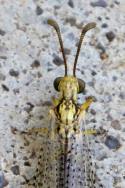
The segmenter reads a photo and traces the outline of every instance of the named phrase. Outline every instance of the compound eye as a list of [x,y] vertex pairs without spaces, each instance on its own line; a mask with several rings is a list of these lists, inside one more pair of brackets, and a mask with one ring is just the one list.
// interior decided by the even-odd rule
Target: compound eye
[[58,87],[60,82],[63,77],[58,77],[54,80],[53,84],[56,91],[59,91],[59,88]]
[[82,79],[78,79],[79,89],[78,93],[80,93],[84,92],[85,87],[85,83]]

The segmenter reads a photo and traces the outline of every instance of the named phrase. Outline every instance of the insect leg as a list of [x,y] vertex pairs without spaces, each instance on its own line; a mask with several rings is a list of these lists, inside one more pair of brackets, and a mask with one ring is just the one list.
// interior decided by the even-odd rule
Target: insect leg
[[52,102],[55,107],[58,106],[58,105],[60,101],[60,100],[54,97],[52,97]]
[[80,108],[80,111],[86,111],[88,109],[92,102],[94,102],[94,97],[88,97],[85,103],[82,104]]

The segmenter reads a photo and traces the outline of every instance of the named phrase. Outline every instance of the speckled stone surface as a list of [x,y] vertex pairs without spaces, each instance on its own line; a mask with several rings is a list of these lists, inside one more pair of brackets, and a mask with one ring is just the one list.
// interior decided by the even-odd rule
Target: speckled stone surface
[[46,127],[49,123],[47,114],[51,105],[51,97],[57,94],[53,87],[53,81],[57,76],[61,76],[64,72],[64,68],[61,54],[59,52],[59,45],[54,31],[47,24],[47,18],[53,18],[59,23],[64,41],[65,49],[67,56],[69,71],[71,73],[78,40],[82,26],[87,23],[93,21],[97,23],[97,27],[87,33],[84,41],[82,47],[77,68],[77,76],[86,82],[86,93],[79,96],[79,102],[84,101],[86,96],[92,95],[96,98],[96,102],[92,104],[86,117],[86,124],[91,127],[102,128],[108,131],[105,137],[98,136],[94,138],[95,142],[95,157],[97,168],[97,174],[105,188],[125,188],[125,59],[124,55],[125,47],[125,0],[90,0],[86,1],[82,0],[28,0],[0,0],[0,188],[4,187],[11,188],[27,188],[26,179],[30,179],[34,175],[38,159],[40,143],[40,134],[31,134],[15,133],[14,127],[22,131],[35,127]]

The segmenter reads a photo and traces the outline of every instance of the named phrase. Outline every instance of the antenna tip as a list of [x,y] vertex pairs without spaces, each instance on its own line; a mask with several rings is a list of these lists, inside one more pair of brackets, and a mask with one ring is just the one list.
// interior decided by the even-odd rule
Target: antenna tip
[[52,19],[48,19],[47,22],[48,24],[56,28],[60,28],[59,27],[56,21]]
[[96,26],[96,22],[91,22],[90,24],[92,28],[95,28]]
[[52,19],[48,19],[47,22],[50,26],[51,25],[53,21]]
[[89,30],[96,27],[96,23],[94,22],[90,22],[92,23],[89,23],[83,27],[83,32],[85,33]]

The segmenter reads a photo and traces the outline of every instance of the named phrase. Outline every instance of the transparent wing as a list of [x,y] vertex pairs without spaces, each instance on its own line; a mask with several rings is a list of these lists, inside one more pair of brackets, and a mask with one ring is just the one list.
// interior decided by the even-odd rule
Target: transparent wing
[[96,175],[95,164],[93,159],[92,140],[92,134],[90,134],[90,132],[87,133],[86,125],[85,121],[82,121],[80,127],[80,133],[73,136],[69,139],[68,149],[67,166],[67,181],[65,186],[69,188],[71,188],[69,187],[75,188],[98,188],[103,186],[97,182]]
[[[46,188],[51,187],[55,188],[60,187],[62,181],[64,181],[60,178],[62,177],[61,172],[62,172],[61,169],[64,165],[63,164],[62,153],[63,155],[63,147],[62,149],[63,144],[62,144],[58,134],[54,134],[53,136],[53,131],[56,127],[57,126],[55,120],[52,118],[50,121],[49,129],[47,129],[46,134],[45,133],[42,139],[41,137],[41,145],[39,153],[37,169],[36,168],[36,172],[33,178],[33,184],[35,188]],[[30,183],[31,185],[31,180]]]
[[[38,162],[37,171],[34,177],[34,182],[33,184],[35,188],[46,188],[50,187],[57,188],[71,188],[69,187],[76,188],[96,188],[103,187],[98,183],[96,178],[96,174],[95,165],[93,160],[92,141],[92,135],[87,133],[86,125],[85,121],[82,121],[80,125],[77,126],[80,128],[80,132],[81,133],[72,135],[68,140],[67,158],[65,162],[67,164],[64,164],[65,151],[64,149],[65,143],[65,139],[60,136],[57,134],[53,135],[53,130],[58,128],[59,125],[55,121],[54,119],[51,119],[50,124],[50,128],[48,134],[41,139],[41,146],[40,148]],[[64,166],[66,166],[66,176],[64,176]]]

